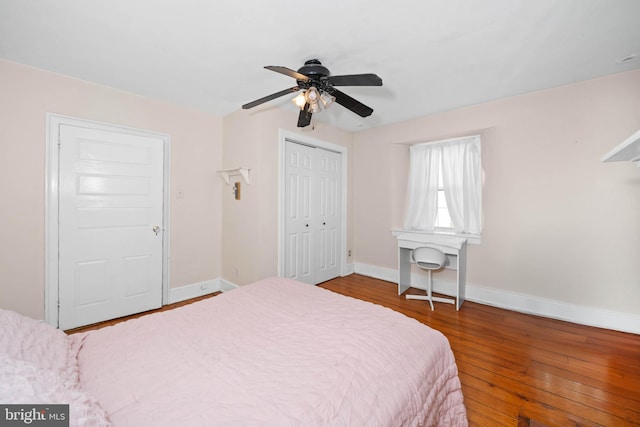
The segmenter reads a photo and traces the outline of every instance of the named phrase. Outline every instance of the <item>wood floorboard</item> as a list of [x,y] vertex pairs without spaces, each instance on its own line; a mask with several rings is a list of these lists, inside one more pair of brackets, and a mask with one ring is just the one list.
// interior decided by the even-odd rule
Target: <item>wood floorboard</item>
[[[323,283],[320,287],[342,294],[381,305],[402,313],[443,333],[448,339],[456,358],[470,426],[518,426],[519,415],[549,426],[640,426],[640,336],[631,334],[579,325],[468,302],[458,312],[453,305],[435,303],[435,310],[431,311],[426,301],[409,300],[397,295],[397,286],[393,283],[353,274]],[[76,332],[103,327],[129,318],[124,318],[71,331]],[[189,301],[162,308],[171,309]],[[408,293],[422,293],[411,288]]]
[[79,333],[102,328],[150,314],[174,309],[198,301],[212,297],[221,293],[219,292],[215,292],[210,294],[209,294],[183,301],[163,306],[160,308],[126,316],[90,325],[80,327],[64,331],[69,334]]
[[465,393],[465,405],[467,409],[467,415],[470,427],[479,426],[517,426],[517,419],[515,419],[504,412],[500,411],[493,407],[485,405],[487,404],[481,401],[478,401],[473,398],[474,394],[463,388],[463,393]]

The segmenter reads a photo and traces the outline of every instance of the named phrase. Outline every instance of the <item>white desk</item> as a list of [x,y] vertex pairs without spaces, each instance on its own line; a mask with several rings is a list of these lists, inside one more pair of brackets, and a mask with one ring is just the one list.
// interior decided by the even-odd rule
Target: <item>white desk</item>
[[398,296],[407,291],[411,285],[411,253],[413,249],[424,246],[432,247],[440,250],[446,254],[449,259],[449,268],[457,269],[456,304],[456,309],[459,310],[465,299],[466,250],[466,239],[460,237],[432,234],[402,230],[395,230],[391,233],[398,238],[398,268],[399,272],[398,289]]

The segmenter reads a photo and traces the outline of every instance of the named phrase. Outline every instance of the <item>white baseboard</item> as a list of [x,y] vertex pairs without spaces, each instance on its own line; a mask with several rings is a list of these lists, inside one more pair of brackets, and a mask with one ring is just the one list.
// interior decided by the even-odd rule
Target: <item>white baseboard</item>
[[594,307],[582,306],[538,297],[525,294],[515,293],[475,286],[467,286],[466,296],[468,300],[484,304],[521,312],[570,322],[585,325],[631,333],[640,334],[640,316]]
[[354,272],[355,267],[353,263],[349,263],[349,264],[344,265],[341,276],[347,276],[354,273],[355,271]]
[[218,279],[220,283],[220,291],[225,292],[238,288],[239,286],[235,284],[224,279]]
[[220,291],[220,285],[218,279],[214,279],[169,289],[169,304],[175,303]]
[[[581,306],[520,293],[506,291],[483,287],[466,283],[466,300],[510,310],[591,326],[633,333],[640,334],[640,316],[593,307]],[[395,283],[398,279],[398,270],[364,264],[355,264],[355,273]],[[448,295],[455,295],[455,283],[451,282],[439,281],[434,277],[434,291]],[[412,284],[419,284],[414,287],[425,289],[420,284],[425,282],[419,276],[412,272]]]
[[237,288],[238,286],[222,278],[218,278],[170,289],[169,298],[169,304],[174,303],[201,296],[221,291],[222,292],[226,292]]
[[398,277],[398,272],[397,270],[365,264],[361,264],[357,263],[359,264],[355,264],[354,272],[356,273],[386,281],[397,283]]

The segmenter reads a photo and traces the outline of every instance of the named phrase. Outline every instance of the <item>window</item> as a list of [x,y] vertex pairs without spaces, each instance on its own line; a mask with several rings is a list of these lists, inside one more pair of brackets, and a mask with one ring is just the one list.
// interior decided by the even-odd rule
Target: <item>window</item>
[[405,229],[435,232],[454,232],[458,234],[479,236],[481,232],[481,177],[480,136],[471,136],[449,140],[413,145],[410,151],[410,165],[408,189],[408,204],[404,225]]

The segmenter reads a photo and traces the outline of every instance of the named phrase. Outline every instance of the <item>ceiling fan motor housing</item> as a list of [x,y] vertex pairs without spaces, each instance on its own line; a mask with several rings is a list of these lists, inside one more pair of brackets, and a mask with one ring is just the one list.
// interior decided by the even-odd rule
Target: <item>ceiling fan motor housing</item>
[[[307,81],[297,80],[300,87],[307,88],[310,86],[316,86],[318,85],[308,84],[314,82],[319,83],[325,78],[330,75],[330,71],[326,67],[322,65],[320,61],[316,59],[312,59],[306,61],[304,65],[298,69],[298,73],[305,75],[311,79],[311,82]],[[324,85],[322,85],[322,89],[324,89]]]

